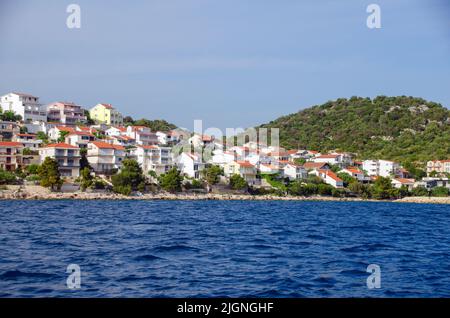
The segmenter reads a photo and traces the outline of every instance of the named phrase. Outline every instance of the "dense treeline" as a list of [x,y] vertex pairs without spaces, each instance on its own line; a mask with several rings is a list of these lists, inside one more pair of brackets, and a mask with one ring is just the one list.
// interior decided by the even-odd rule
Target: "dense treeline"
[[274,127],[280,129],[280,145],[289,148],[305,148],[323,151],[338,150],[356,153],[360,159],[373,158],[396,160],[402,162],[423,162],[436,159],[447,159],[450,155],[450,111],[438,103],[430,102],[423,99],[405,96],[395,97],[379,96],[373,99],[357,97],[353,97],[349,99],[342,98],[309,108],[290,115],[284,116],[261,126],[268,128]]

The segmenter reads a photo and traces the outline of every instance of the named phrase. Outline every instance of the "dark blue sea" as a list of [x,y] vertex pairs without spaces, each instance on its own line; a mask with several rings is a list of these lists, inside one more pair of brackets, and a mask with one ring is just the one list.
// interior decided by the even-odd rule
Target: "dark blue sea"
[[[0,297],[450,297],[450,205],[440,205],[361,202],[285,202],[217,201],[0,201]],[[81,289],[69,289],[66,285],[68,264],[78,264],[81,271]],[[380,288],[368,289],[366,282],[369,275],[366,271],[368,264],[377,264],[382,272]]]

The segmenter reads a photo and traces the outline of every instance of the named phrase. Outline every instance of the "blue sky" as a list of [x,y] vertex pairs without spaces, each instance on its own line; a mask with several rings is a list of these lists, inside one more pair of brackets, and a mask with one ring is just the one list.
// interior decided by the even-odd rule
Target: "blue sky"
[[[450,106],[450,6],[448,1],[434,0],[423,1],[411,0],[361,1],[237,0],[87,1],[1,0],[0,5],[0,94],[10,91],[21,91],[38,95],[44,103],[60,100],[74,101],[88,108],[99,102],[111,103],[125,114],[138,118],[161,118],[192,130],[194,119],[202,119],[205,127],[247,127],[266,122],[306,107],[340,97],[388,95],[409,95],[418,96]],[[368,29],[366,25],[366,6],[375,2],[381,6],[382,29]],[[66,24],[66,6],[74,2],[81,6],[81,29],[67,29]]]

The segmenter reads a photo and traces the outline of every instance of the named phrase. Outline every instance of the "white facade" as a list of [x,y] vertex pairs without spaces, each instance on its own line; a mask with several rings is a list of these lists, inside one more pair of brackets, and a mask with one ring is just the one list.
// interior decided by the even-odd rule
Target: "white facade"
[[80,150],[76,147],[63,143],[59,143],[57,144],[50,144],[45,147],[40,149],[40,159],[42,163],[46,157],[54,158],[58,163],[59,169],[61,176],[74,177],[79,177],[80,159]]
[[129,137],[134,139],[137,145],[155,145],[158,143],[158,139],[156,134],[152,132],[150,128],[142,126],[128,126],[125,134]]
[[396,176],[399,172],[400,167],[398,163],[392,161],[384,160],[364,160],[363,162],[362,169],[367,172],[368,176],[380,176],[385,177]]
[[169,147],[149,146],[139,146],[133,150],[133,154],[137,161],[140,165],[144,172],[147,173],[150,171],[154,171],[158,175],[165,173],[173,167],[171,152]]
[[302,167],[302,166],[294,164],[288,163],[290,164],[286,164],[283,168],[283,172],[284,176],[289,178],[292,182],[292,180],[306,179],[308,175],[307,170]]
[[0,106],[3,111],[13,111],[17,115],[21,115],[23,122],[47,122],[47,116],[46,107],[39,103],[39,97],[27,94],[20,93],[16,93],[12,92],[7,94],[0,97]]
[[200,156],[188,153],[183,152],[177,159],[177,163],[180,171],[190,177],[195,178],[200,178],[201,174],[201,171],[205,168],[205,164],[203,163],[202,162]]
[[124,147],[118,145],[114,145],[103,142],[95,142],[95,141],[88,144],[87,157],[89,163],[92,167],[96,173],[103,174],[110,174],[115,170],[121,168],[123,160],[125,156],[125,151]]

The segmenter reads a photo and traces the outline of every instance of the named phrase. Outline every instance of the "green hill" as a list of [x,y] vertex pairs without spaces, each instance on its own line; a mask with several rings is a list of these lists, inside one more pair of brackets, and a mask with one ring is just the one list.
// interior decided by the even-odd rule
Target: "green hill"
[[289,149],[303,148],[323,151],[334,150],[348,151],[357,154],[358,159],[375,158],[396,160],[402,162],[410,161],[415,162],[422,162],[434,159],[450,159],[450,111],[442,105],[419,98],[403,96],[395,97],[379,96],[373,99],[357,97],[353,97],[349,99],[342,98],[302,110],[296,113],[281,117],[269,123],[259,126],[267,128],[274,127],[280,129],[280,145]]

